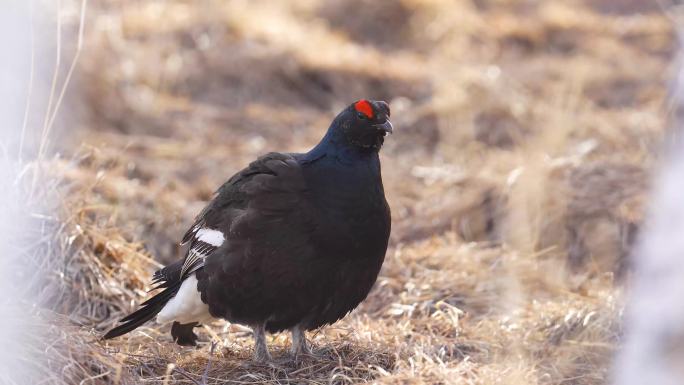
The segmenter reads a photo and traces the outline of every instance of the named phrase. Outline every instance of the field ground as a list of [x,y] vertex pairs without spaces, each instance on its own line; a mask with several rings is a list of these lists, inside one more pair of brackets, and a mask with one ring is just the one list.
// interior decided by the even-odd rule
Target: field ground
[[[630,276],[627,255],[642,221],[650,172],[657,161],[666,119],[666,86],[676,38],[669,22],[655,2],[631,0],[542,1],[526,0],[404,0],[391,2],[298,0],[293,2],[148,0],[128,1],[93,0],[89,4],[85,44],[73,82],[74,97],[66,106],[70,118],[55,132],[57,157],[46,165],[58,182],[46,192],[60,197],[60,218],[47,224],[58,233],[43,248],[52,255],[51,290],[44,295],[51,311],[41,310],[51,321],[46,371],[57,371],[46,382],[97,384],[339,383],[466,384],[605,384],[621,336],[622,291]],[[194,349],[173,345],[167,328],[148,325],[124,338],[100,343],[99,335],[144,299],[153,269],[179,257],[178,240],[219,184],[251,160],[268,151],[305,151],[318,141],[337,110],[359,97],[390,101],[395,132],[382,151],[383,175],[393,215],[393,231],[385,265],[370,297],[344,320],[310,335],[319,357],[270,367],[251,363],[252,335],[242,327],[218,322],[201,329],[202,346]],[[285,357],[289,335],[273,335],[270,342],[276,357]],[[67,12],[66,28],[74,29],[76,12]]]

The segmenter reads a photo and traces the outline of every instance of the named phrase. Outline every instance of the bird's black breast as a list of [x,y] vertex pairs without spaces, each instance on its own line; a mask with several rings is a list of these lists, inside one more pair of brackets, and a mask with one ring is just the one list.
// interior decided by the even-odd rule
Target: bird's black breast
[[312,240],[318,257],[322,262],[325,271],[320,271],[320,277],[312,278],[321,281],[321,289],[325,294],[305,321],[309,329],[337,321],[354,308],[366,297],[376,280],[385,256],[390,232],[391,220],[390,211],[385,198],[380,172],[379,159],[375,158],[341,165],[337,162],[322,163],[305,171],[307,182],[309,198],[320,219],[316,233]]
[[385,252],[390,228],[390,212],[385,197],[378,165],[372,168],[373,163],[363,162],[341,165],[331,161],[303,169],[307,180],[307,196],[319,219],[317,231],[313,240],[321,257],[338,261],[347,260],[372,259]]

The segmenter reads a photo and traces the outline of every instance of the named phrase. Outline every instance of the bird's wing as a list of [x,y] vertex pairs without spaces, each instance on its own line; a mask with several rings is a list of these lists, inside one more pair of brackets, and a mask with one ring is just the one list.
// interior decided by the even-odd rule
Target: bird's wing
[[[231,179],[219,192],[217,207],[223,207],[218,214],[211,208],[197,221],[204,226],[212,223],[220,223],[217,228],[224,230],[225,241],[218,251],[204,260],[204,269],[198,272],[199,288],[212,313],[225,315],[229,307],[239,307],[246,303],[272,310],[289,304],[269,303],[267,296],[287,296],[287,291],[302,289],[316,264],[313,238],[317,228],[315,211],[307,197],[308,191],[303,169],[294,156],[286,154],[270,154],[261,158]],[[212,310],[212,306],[226,308]],[[250,314],[259,313],[252,308]]]
[[206,257],[223,245],[229,237],[238,238],[246,230],[242,228],[248,221],[261,220],[278,220],[284,218],[283,212],[289,213],[295,208],[295,204],[302,196],[305,187],[300,165],[291,154],[271,153],[257,159],[218,189],[213,199],[196,218],[193,224],[184,235],[181,245],[189,244],[189,249],[181,266],[174,264],[155,273],[155,281],[172,277],[183,279],[203,266]]

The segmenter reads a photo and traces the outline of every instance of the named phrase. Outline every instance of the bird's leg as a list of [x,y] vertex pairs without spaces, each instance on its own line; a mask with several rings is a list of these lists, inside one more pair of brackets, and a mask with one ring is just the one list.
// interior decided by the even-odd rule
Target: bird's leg
[[305,332],[304,328],[298,325],[291,329],[292,337],[292,344],[290,352],[297,359],[301,354],[307,355],[311,355],[311,351],[307,343]]
[[261,324],[253,327],[253,331],[255,340],[254,360],[258,362],[268,362],[272,360],[266,343],[265,334],[265,324]]

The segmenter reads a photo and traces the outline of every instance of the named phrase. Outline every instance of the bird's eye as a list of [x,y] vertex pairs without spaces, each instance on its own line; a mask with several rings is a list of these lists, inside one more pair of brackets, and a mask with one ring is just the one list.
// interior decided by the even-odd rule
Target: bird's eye
[[357,116],[358,118],[363,120],[367,120],[368,118],[365,114],[361,112],[357,112]]

